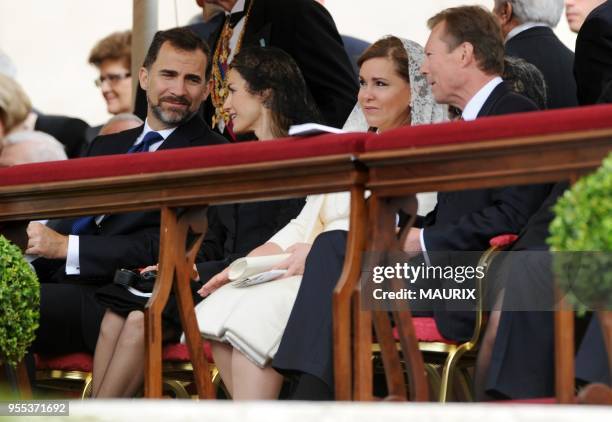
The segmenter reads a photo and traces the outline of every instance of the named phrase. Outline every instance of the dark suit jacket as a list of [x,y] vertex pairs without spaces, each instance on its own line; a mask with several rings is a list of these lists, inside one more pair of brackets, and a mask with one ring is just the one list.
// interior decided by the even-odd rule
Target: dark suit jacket
[[[99,225],[88,233],[80,235],[79,244],[80,272],[79,281],[100,282],[108,282],[113,276],[116,269],[123,268],[138,268],[158,262],[160,212],[133,212],[133,213],[106,215]],[[196,116],[173,132],[162,144],[159,149],[182,148],[227,143],[225,139],[211,130],[200,118]],[[143,126],[111,135],[97,137],[92,143],[87,156],[113,155],[126,153],[143,130]],[[65,281],[75,277],[65,275],[65,261],[41,259],[34,261],[41,280]],[[57,232],[69,234],[75,218],[61,220],[56,227]]]
[[[477,251],[486,249],[490,238],[502,233],[519,233],[529,218],[539,207],[550,189],[548,185],[546,187],[518,186],[490,189],[483,189],[438,193],[438,205],[425,219],[424,241],[428,251]],[[538,110],[533,102],[522,96],[509,91],[503,82],[495,88],[480,111],[478,117],[489,116]]]
[[208,45],[211,45],[215,38],[216,40],[217,33],[224,22],[225,18],[225,13],[219,13],[207,22],[201,22],[197,23],[187,26],[187,28],[195,32],[202,40],[206,41]]
[[202,281],[206,282],[211,276],[222,270],[234,260],[244,256],[256,247],[264,243],[273,235],[299,214],[305,203],[303,198],[295,199],[279,200],[238,204],[232,204],[210,207],[208,213],[208,229],[198,259],[201,263],[197,265]]
[[86,131],[85,136],[86,140],[86,144],[82,145],[80,156],[85,156],[87,152],[92,141],[98,136],[100,131],[104,125],[105,124],[99,124],[101,125],[94,126],[90,126]]
[[72,158],[79,157],[83,146],[87,144],[87,137],[86,135],[89,125],[80,119],[64,116],[38,114],[34,130],[41,131],[50,134],[65,146],[67,157]]
[[[424,220],[424,240],[427,251],[482,251],[487,250],[489,239],[497,235],[507,233],[519,233],[526,224],[530,216],[538,209],[550,190],[550,185],[529,185],[499,188],[471,190],[439,193],[437,206]],[[484,104],[477,117],[481,117],[538,110],[535,104],[527,98],[511,92],[503,82],[495,88]],[[470,338],[472,331],[474,314],[470,312],[452,312],[435,312],[436,322],[440,331],[445,337],[458,340]]]
[[362,53],[370,46],[370,43],[361,39],[346,35],[342,35],[342,39],[345,49],[353,67],[353,71],[358,79],[359,69],[357,62]]
[[521,32],[506,43],[505,50],[507,55],[521,58],[534,65],[542,72],[547,85],[547,105],[549,109],[577,106],[576,85],[573,75],[574,53],[563,44],[549,27],[534,27]]
[[[255,0],[246,26],[242,46],[272,46],[280,48],[292,56],[299,66],[309,89],[326,123],[341,128],[354,105],[358,89],[357,80],[332,17],[323,6],[313,0]],[[218,33],[210,47],[214,50],[218,37]],[[208,110],[207,115],[212,116],[212,110]],[[212,106],[210,100],[206,105]]]
[[574,75],[576,79],[578,96],[578,100],[581,105],[587,105],[596,103],[604,88],[612,79],[612,1],[608,0],[590,13],[580,30],[576,41]]
[[326,123],[341,128],[354,105],[358,87],[351,65],[332,17],[324,7],[317,2],[310,0],[256,0],[252,8],[243,39],[243,46],[253,46],[262,45],[278,47],[290,54],[300,67],[308,87]]

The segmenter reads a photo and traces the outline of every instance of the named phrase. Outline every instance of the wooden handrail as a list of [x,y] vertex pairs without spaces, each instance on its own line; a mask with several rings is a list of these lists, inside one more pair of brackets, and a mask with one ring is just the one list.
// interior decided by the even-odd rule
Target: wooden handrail
[[[547,182],[575,178],[597,167],[612,148],[612,129],[499,140],[403,149],[260,163],[138,175],[27,185],[0,187],[0,221],[47,218],[144,210],[263,200],[302,196],[309,194],[351,190],[355,219],[351,221],[347,256],[354,257],[362,252],[366,217],[365,206],[356,198],[365,188],[381,198],[426,191],[440,191]],[[334,303],[334,316],[343,320],[338,327],[349,327],[346,299],[354,302],[359,272],[352,261],[344,266],[340,284],[336,289]],[[347,355],[347,335],[340,335],[342,345],[335,350],[343,355],[335,360],[344,368],[353,368],[352,361],[361,362],[358,356]],[[336,388],[343,393],[338,398],[350,399],[353,391],[361,391],[353,383],[349,373],[336,380]],[[161,382],[161,373],[147,377],[153,385]],[[353,323],[371,320],[365,316],[353,315]],[[174,284],[176,277],[165,276],[162,283]],[[367,366],[361,369],[365,380],[370,378]],[[368,335],[363,335],[364,341],[371,341]],[[200,391],[201,398],[209,395]],[[355,350],[365,350],[362,345]],[[174,247],[162,244],[162,248]],[[155,309],[164,309],[158,304]]]
[[350,190],[355,185],[364,185],[367,173],[351,154],[337,155],[240,165],[102,178],[0,187],[0,221],[48,218],[162,209],[162,234],[160,242],[160,276],[156,282],[153,294],[145,309],[145,336],[147,340],[145,370],[145,396],[150,397],[161,397],[161,315],[173,286],[176,286],[181,319],[191,334],[187,336],[200,398],[213,398],[211,383],[206,381],[209,372],[201,354],[201,345],[186,270],[191,265],[184,265],[186,225],[177,214],[177,209],[194,206],[298,197],[310,194]]
[[[600,129],[550,135],[543,135],[469,143],[368,152],[359,155],[359,159],[368,169],[368,182],[365,187],[379,200],[412,194],[425,191],[441,191],[475,189],[525,184],[533,184],[566,180],[574,181],[579,177],[597,168],[612,149],[612,129]],[[556,389],[558,402],[567,403],[574,397],[573,334],[573,312],[557,311],[555,315],[555,334]],[[407,333],[408,341],[402,340],[403,356],[414,356],[418,351],[418,343],[414,333]],[[365,337],[356,348],[362,355],[353,357],[358,362],[364,362],[371,354],[371,337]],[[349,382],[359,382],[344,374],[336,374],[336,388],[343,391]],[[409,369],[412,379],[421,379],[424,368],[413,358],[414,363]],[[385,212],[379,206],[377,212],[369,217],[372,225],[385,220]],[[370,365],[360,369],[361,377],[367,385],[372,376]],[[387,224],[386,231],[378,235],[384,237],[394,236],[395,224]],[[405,323],[409,323],[411,316],[407,314]],[[426,385],[419,385],[416,389],[423,390]],[[346,284],[357,284],[355,279]],[[368,242],[377,242],[369,236]],[[358,392],[363,387],[353,387]]]

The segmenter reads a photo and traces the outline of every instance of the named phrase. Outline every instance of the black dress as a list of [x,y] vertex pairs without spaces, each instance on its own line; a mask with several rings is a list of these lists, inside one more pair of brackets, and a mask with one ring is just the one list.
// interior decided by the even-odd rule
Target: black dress
[[[203,298],[196,293],[204,283],[226,267],[234,260],[244,256],[254,248],[266,242],[270,237],[298,215],[304,204],[304,198],[295,199],[215,206],[209,208],[208,217],[209,227],[198,255],[196,267],[200,276],[200,281],[190,281],[194,304],[199,303]],[[127,288],[117,284],[110,284],[96,290],[96,298],[103,306],[124,317],[134,310],[143,310],[149,298],[131,293]],[[172,293],[162,314],[162,324],[166,339],[177,342],[182,330],[177,303]]]
[[341,230],[335,230],[322,233],[314,241],[306,260],[304,273],[297,297],[278,350],[272,362],[272,367],[283,374],[302,373],[311,374],[326,383],[333,390],[333,329],[332,304],[333,290],[341,274],[345,256],[347,236],[348,232]]

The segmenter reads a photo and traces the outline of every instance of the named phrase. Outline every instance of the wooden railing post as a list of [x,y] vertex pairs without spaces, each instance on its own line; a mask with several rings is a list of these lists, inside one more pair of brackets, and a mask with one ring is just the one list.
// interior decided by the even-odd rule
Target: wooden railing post
[[335,399],[341,401],[352,400],[353,366],[352,346],[353,342],[352,335],[351,305],[353,294],[357,285],[361,271],[361,265],[366,233],[367,212],[364,194],[364,189],[362,183],[351,188],[351,201],[349,231],[347,239],[347,249],[342,273],[333,293],[333,327]]

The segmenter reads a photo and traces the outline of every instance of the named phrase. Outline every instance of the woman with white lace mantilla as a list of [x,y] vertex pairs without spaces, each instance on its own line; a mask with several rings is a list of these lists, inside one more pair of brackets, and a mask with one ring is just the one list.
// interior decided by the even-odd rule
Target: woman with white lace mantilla
[[[207,298],[196,307],[198,322],[204,337],[211,339],[214,359],[226,386],[234,399],[274,399],[278,397],[284,376],[278,371],[310,373],[328,383],[323,364],[316,368],[304,360],[317,360],[319,336],[331,336],[331,305],[331,295],[339,274],[316,254],[316,239],[320,234],[347,233],[349,218],[349,192],[309,196],[301,213],[268,241],[251,252],[248,257],[287,253],[289,257],[277,267],[288,268],[283,278],[245,288],[229,284],[229,267],[211,279],[199,292]],[[381,39],[366,50],[358,60],[360,86],[358,102],[343,128],[348,131],[375,131],[380,133],[406,125],[426,124],[442,121],[446,118],[446,108],[435,103],[426,80],[419,71],[424,55],[422,47],[411,41],[390,36]],[[305,321],[297,321],[295,332],[290,325],[285,333],[289,318],[294,319],[296,312],[303,314],[309,327],[307,331],[301,331]],[[289,361],[276,355],[282,339],[299,339],[285,351],[281,348],[282,356],[292,356]],[[315,296],[304,301],[299,309],[292,309],[299,293],[300,298],[314,288]],[[320,286],[322,273],[332,286]],[[300,353],[294,353],[296,344]]]

